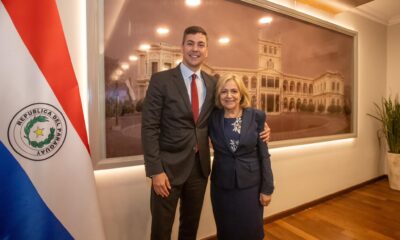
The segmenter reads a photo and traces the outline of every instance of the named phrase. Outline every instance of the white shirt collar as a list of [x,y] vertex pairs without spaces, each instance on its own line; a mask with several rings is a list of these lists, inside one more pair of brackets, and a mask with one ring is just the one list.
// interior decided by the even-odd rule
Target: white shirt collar
[[[184,79],[188,79],[189,78],[190,80],[193,73],[193,71],[189,68],[182,62],[180,65],[180,69],[183,77]],[[198,79],[202,79],[201,76],[201,70],[199,69],[198,71],[194,72],[197,76]]]

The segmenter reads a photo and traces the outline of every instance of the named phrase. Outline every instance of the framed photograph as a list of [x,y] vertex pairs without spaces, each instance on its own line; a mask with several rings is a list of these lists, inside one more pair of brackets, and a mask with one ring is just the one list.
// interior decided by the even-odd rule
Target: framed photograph
[[107,0],[99,1],[91,0],[89,4],[89,25],[89,32],[93,37],[88,42],[94,41],[89,50],[90,60],[89,65],[90,89],[93,100],[91,107],[91,140],[98,168],[110,166],[143,163],[141,140],[141,109],[151,75],[156,72],[178,67],[182,58],[181,49],[183,30],[190,25],[202,26],[208,33],[209,56],[202,69],[217,79],[225,75],[230,75],[243,81],[250,94],[252,106],[267,113],[268,123],[272,130],[272,147],[308,143],[356,136],[356,82],[357,33],[338,26],[265,1],[255,1],[204,0],[198,5],[191,5],[190,1],[178,0]]

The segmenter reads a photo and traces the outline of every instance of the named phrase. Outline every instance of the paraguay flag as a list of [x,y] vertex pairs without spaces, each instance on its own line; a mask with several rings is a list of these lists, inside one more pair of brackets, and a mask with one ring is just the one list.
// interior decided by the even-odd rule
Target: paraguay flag
[[69,53],[56,0],[0,0],[0,239],[22,240],[49,239],[56,240],[63,239],[102,240],[104,236],[96,193],[94,176],[90,158],[89,148],[78,85]]

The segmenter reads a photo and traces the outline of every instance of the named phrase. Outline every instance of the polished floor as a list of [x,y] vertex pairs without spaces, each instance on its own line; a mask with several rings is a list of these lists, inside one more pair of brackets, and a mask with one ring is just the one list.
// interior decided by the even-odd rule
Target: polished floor
[[400,191],[396,191],[389,188],[388,179],[383,179],[332,199],[305,210],[265,225],[266,239],[271,240],[356,240],[400,240]]

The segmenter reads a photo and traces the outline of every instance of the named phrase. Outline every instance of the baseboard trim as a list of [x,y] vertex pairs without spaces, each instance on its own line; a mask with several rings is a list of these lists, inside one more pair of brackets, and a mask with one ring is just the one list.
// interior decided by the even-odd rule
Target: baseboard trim
[[[366,181],[350,187],[331,194],[306,203],[296,207],[280,212],[265,218],[264,220],[264,224],[270,223],[277,220],[291,215],[322,203],[332,199],[341,195],[345,194],[362,187],[373,183],[380,180],[387,178],[387,175],[382,175]],[[212,235],[201,239],[204,240],[217,240],[216,235]]]

